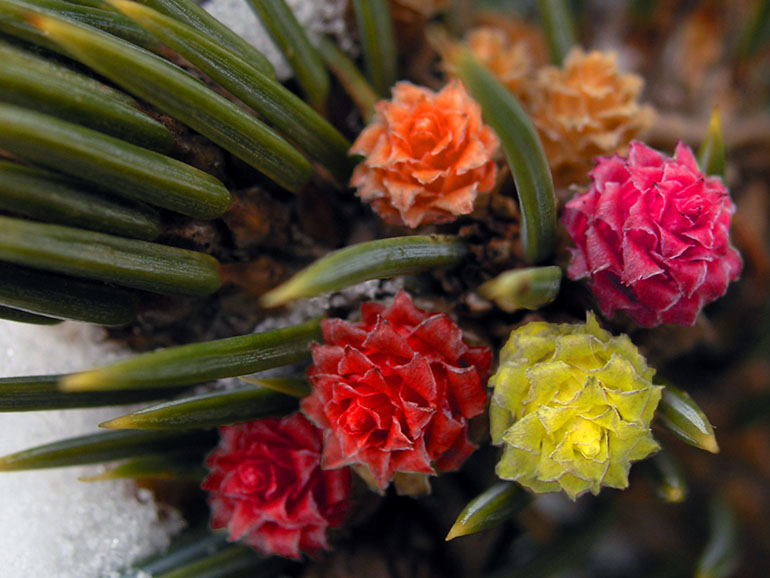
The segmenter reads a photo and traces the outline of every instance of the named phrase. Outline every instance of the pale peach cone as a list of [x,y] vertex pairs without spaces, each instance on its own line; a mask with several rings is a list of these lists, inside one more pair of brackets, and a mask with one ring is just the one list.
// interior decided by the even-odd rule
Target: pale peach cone
[[489,69],[508,90],[512,92],[523,104],[528,98],[528,88],[538,69],[548,63],[545,40],[539,30],[522,21],[508,18],[503,15],[485,15],[480,20],[482,24],[470,30],[465,37],[465,43],[477,59]]
[[638,98],[643,86],[643,79],[636,74],[623,74],[618,71],[615,54],[597,51],[586,53],[575,47],[566,58],[562,68],[550,66],[540,69],[532,86],[529,101],[529,112],[541,138],[557,186],[586,183],[595,157],[624,153],[629,143],[651,125],[654,113],[651,107],[639,105]]
[[357,195],[372,207],[386,222],[415,228],[421,225],[454,221],[458,216],[471,213],[478,193],[492,190],[498,168],[492,159],[499,145],[499,140],[492,130],[482,122],[480,106],[468,94],[459,81],[453,81],[437,92],[402,81],[394,87],[392,100],[377,103],[375,119],[362,132],[351,148],[351,153],[365,156],[353,173],[350,185],[358,188]]
[[527,46],[522,43],[512,43],[501,29],[493,27],[478,27],[471,30],[466,36],[465,42],[475,57],[491,71],[506,88],[521,100],[526,96],[526,91],[529,79],[534,73],[535,67]]

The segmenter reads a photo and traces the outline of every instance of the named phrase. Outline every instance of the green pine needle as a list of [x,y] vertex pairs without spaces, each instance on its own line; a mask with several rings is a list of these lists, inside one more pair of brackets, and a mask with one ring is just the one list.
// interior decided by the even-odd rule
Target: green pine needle
[[92,370],[67,376],[60,381],[60,388],[65,391],[102,391],[156,387],[176,387],[242,375],[303,361],[310,358],[310,343],[321,339],[320,320],[315,319],[296,326],[253,334],[200,343],[179,346],[137,356]]
[[310,297],[338,290],[364,281],[412,274],[459,263],[467,254],[467,247],[455,237],[435,235],[431,236],[406,236],[366,242],[340,249],[318,260],[281,285],[262,296],[261,303],[264,307],[275,307],[299,298]]

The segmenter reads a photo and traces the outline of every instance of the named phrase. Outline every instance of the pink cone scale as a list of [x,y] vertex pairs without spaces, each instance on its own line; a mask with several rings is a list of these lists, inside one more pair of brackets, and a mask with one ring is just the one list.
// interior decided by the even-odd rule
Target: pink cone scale
[[730,220],[736,209],[720,177],[705,176],[700,170],[690,148],[681,142],[677,144],[674,157],[670,158],[638,141],[630,144],[628,157],[615,156],[599,158],[591,174],[592,182],[588,192],[573,197],[565,206],[562,221],[574,243],[568,273],[570,279],[586,279],[603,314],[609,317],[620,310],[641,326],[652,327],[664,324],[693,325],[702,307],[723,295],[730,283],[739,277],[742,267],[741,257],[729,240]]

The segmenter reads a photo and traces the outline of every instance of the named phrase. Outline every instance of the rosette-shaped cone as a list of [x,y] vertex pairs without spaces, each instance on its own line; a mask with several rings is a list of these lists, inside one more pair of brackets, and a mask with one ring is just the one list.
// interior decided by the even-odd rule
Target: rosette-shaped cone
[[742,268],[741,256],[729,242],[730,221],[735,208],[720,178],[706,176],[700,171],[689,147],[678,142],[674,158],[669,158],[639,142],[632,142],[627,159],[619,156],[598,159],[589,190],[572,198],[565,206],[562,221],[576,246],[572,250],[568,276],[573,279],[586,278],[603,314],[609,317],[617,310],[623,311],[637,324],[650,327],[665,323],[692,325],[702,307],[725,293],[730,282],[738,278]]
[[374,303],[364,303],[361,308],[362,322],[354,323],[332,318],[321,323],[325,345],[314,345],[312,352],[314,363],[308,371],[308,377],[313,387],[313,392],[302,400],[302,409],[315,424],[324,430],[323,468],[336,468],[351,464],[366,466],[380,488],[385,488],[396,472],[431,474],[457,469],[475,448],[467,438],[468,420],[482,413],[486,402],[485,384],[491,359],[491,351],[483,347],[469,347],[463,340],[462,332],[446,314],[430,314],[415,307],[410,297],[401,290],[390,307]]
[[615,337],[599,327],[593,314],[589,312],[586,325],[531,322],[513,331],[502,350],[499,370],[489,381],[494,390],[490,407],[492,443],[504,445],[503,455],[496,468],[498,477],[516,481],[538,493],[563,490],[573,499],[587,491],[597,494],[602,486],[625,488],[631,462],[645,458],[659,448],[651,434],[649,425],[660,399],[662,387],[650,383],[654,373],[626,335]]
[[551,66],[540,69],[531,88],[528,110],[537,129],[557,185],[562,186],[584,182],[596,156],[623,152],[631,140],[641,135],[652,123],[654,113],[649,106],[640,106],[637,99],[643,86],[642,78],[634,74],[622,74],[618,71],[615,54],[596,51],[586,53],[575,47],[567,56],[561,69]]
[[490,191],[494,187],[497,167],[492,158],[500,142],[490,127],[483,125],[480,106],[468,94],[459,81],[453,81],[437,92],[402,81],[394,87],[392,100],[377,103],[375,119],[361,133],[351,148],[351,153],[365,156],[352,175],[351,185],[358,188],[357,195],[366,202],[387,222],[414,228],[424,224],[449,222],[461,215],[472,213],[477,193]]
[[507,89],[513,93],[523,104],[527,103],[529,86],[537,70],[547,62],[546,44],[539,30],[521,21],[509,19],[502,15],[497,15],[494,20],[489,16],[483,19],[483,25],[473,28],[466,34],[465,43],[479,62],[485,65]]
[[241,540],[267,555],[275,554],[296,559],[303,553],[314,555],[329,549],[326,535],[327,529],[341,525],[349,511],[350,472],[348,468],[332,471],[321,470],[321,433],[302,414],[296,413],[282,419],[269,418],[220,428],[221,438],[219,446],[208,457],[206,463],[211,472],[201,486],[209,492],[212,529],[227,528],[231,540]]

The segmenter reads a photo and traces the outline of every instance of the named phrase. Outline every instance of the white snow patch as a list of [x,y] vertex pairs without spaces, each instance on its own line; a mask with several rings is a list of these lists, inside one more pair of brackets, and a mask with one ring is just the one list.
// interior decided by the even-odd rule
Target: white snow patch
[[[4,578],[27,578],[31,576],[55,576],[59,578],[94,578],[108,576],[137,560],[167,547],[171,535],[181,528],[182,522],[175,512],[160,511],[148,490],[138,490],[130,481],[86,483],[78,482],[77,477],[98,472],[98,466],[91,466],[0,474],[0,575]],[[128,352],[106,342],[102,330],[85,324],[65,323],[51,328],[0,321],[0,377],[60,373],[86,369],[125,356]],[[0,413],[0,456],[63,438],[96,432],[98,423],[128,412],[130,407],[40,412]]]
[[[248,0],[207,0],[202,4],[203,8],[262,52],[276,68],[277,77],[281,80],[287,80],[292,74],[289,66],[248,4]],[[305,29],[311,41],[323,34],[333,35],[344,49],[349,49],[352,41],[348,38],[344,15],[347,4],[347,0],[286,0],[298,21]]]

